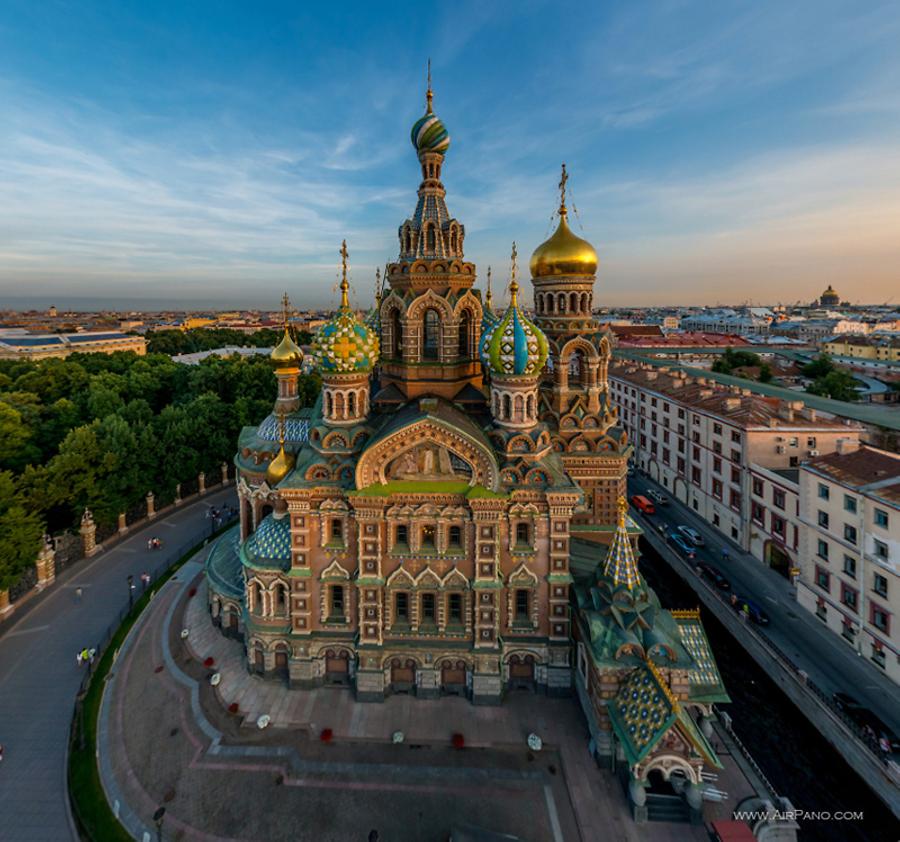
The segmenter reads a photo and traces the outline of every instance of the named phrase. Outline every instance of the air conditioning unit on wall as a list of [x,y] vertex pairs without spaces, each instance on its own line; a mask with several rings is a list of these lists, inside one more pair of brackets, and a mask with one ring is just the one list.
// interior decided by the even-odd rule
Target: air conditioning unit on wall
[[779,454],[784,454],[785,450],[784,446],[780,445],[776,445],[775,452]]

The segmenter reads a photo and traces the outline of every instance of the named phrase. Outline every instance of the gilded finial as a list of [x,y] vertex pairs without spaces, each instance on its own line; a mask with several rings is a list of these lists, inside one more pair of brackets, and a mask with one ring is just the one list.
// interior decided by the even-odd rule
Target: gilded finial
[[562,216],[567,213],[566,202],[566,187],[568,179],[568,175],[566,169],[566,164],[562,162],[561,171],[561,178],[559,184],[561,198],[559,212]]
[[380,307],[381,300],[382,296],[382,290],[381,273],[380,268],[376,268],[375,287],[375,296],[376,306]]
[[433,97],[431,71],[431,59],[429,58],[427,62],[427,88],[426,93],[427,109],[427,113],[433,113],[432,104]]
[[486,304],[489,309],[492,309],[492,286],[491,288],[492,271],[490,265],[487,268],[487,285],[485,301]]
[[282,299],[282,311],[283,325],[286,335],[289,331],[290,313],[290,303],[288,293],[284,292]]
[[278,421],[279,443],[282,450],[283,450],[285,442],[285,413],[283,409],[278,412]]
[[512,245],[511,258],[510,281],[510,306],[517,307],[517,293],[518,289],[517,276],[517,246],[514,240]]
[[341,309],[349,310],[349,299],[348,295],[349,285],[347,277],[347,262],[349,254],[347,249],[346,240],[343,240],[340,252],[342,259],[342,277],[340,286],[341,292]]

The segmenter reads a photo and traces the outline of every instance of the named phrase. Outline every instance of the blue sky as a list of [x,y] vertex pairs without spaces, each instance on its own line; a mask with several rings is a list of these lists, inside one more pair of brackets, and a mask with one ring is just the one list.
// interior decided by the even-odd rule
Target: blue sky
[[504,280],[513,238],[524,258],[549,234],[560,161],[566,161],[579,224],[601,256],[595,302],[613,304],[809,301],[831,282],[847,299],[877,302],[900,296],[900,6],[895,2],[676,2],[380,4],[376,3],[70,2],[4,0],[0,15],[0,300],[51,299],[61,307],[83,300],[274,307],[283,288],[301,305],[333,304],[340,240],[348,238],[356,302],[369,302],[375,267],[397,256],[396,228],[413,209],[420,171],[407,132],[423,109],[425,59],[432,57],[436,109],[453,141],[443,172],[450,209],[467,226],[466,257]]

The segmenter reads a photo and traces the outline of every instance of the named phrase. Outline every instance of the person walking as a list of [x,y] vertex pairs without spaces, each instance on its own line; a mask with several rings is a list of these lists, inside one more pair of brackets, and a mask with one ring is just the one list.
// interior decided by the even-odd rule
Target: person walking
[[87,664],[89,659],[89,652],[86,647],[81,650],[81,664]]
[[82,663],[82,650],[79,650],[76,655],[76,660],[78,667],[81,667]]

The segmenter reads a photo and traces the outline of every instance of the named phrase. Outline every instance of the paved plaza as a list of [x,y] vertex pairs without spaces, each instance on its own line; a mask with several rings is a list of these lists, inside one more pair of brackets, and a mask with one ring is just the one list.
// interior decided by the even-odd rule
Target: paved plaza
[[[101,766],[105,786],[124,823],[137,838],[152,829],[151,815],[161,805],[166,807],[163,839],[345,842],[365,838],[376,828],[382,840],[445,840],[453,823],[465,822],[531,840],[707,840],[706,829],[656,823],[637,827],[631,820],[620,783],[611,773],[599,770],[587,752],[587,729],[575,699],[550,699],[522,691],[511,694],[500,707],[474,707],[465,699],[422,700],[395,695],[382,704],[357,704],[350,689],[294,690],[247,674],[240,643],[223,637],[208,619],[200,562],[193,562],[157,596],[119,654],[101,714]],[[747,785],[728,759],[727,788],[737,797],[748,794]],[[530,755],[524,740],[532,730],[544,738],[545,750]],[[213,657],[222,682],[212,689],[203,659]],[[262,732],[254,724],[260,713],[271,716],[271,724]],[[453,749],[450,738],[457,732],[465,737],[465,749]],[[721,817],[729,816],[732,801],[714,808]],[[391,744],[391,734],[403,730],[404,744]],[[334,733],[329,744],[319,738],[326,727]],[[228,714],[229,704],[238,704],[239,715]],[[186,643],[179,637],[181,628],[190,629]]]

